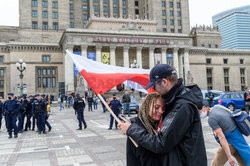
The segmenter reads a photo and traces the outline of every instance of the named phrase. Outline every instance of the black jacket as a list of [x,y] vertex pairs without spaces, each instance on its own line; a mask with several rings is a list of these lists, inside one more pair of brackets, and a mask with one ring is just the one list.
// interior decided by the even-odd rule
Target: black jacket
[[207,166],[207,160],[205,147],[200,117],[198,110],[202,108],[202,94],[199,88],[195,85],[187,87],[184,87],[181,78],[178,83],[166,94],[163,96],[165,104],[165,111],[163,115],[163,119],[161,132],[156,135],[149,134],[146,129],[134,123],[129,127],[127,131],[127,135],[131,137],[141,146],[156,154],[163,155],[160,160],[161,164],[157,165],[172,166]]

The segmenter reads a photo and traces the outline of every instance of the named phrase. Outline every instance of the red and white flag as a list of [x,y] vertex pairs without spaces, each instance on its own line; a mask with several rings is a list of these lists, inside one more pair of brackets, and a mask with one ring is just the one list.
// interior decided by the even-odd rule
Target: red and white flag
[[88,59],[82,56],[76,55],[67,50],[66,51],[66,52],[71,58],[76,66],[78,70],[85,79],[90,86],[95,92],[97,94],[102,94],[127,80],[135,82],[139,84],[143,87],[147,87],[146,86],[149,82],[149,74],[150,70],[141,69],[129,68],[122,67],[109,65],[99,62]]

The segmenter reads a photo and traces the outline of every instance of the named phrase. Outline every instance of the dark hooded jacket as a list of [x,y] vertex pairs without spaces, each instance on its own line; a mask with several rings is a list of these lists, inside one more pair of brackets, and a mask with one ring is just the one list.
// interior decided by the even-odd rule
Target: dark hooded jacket
[[[133,138],[136,143],[140,146],[157,155],[158,161],[157,165],[168,166],[206,166],[207,162],[205,146],[203,136],[202,128],[198,109],[202,109],[202,94],[198,86],[194,85],[186,87],[184,87],[182,83],[182,79],[179,79],[178,82],[169,92],[162,96],[164,98],[165,106],[165,111],[163,115],[163,119],[161,131],[156,135],[149,134],[146,129],[138,124],[134,123],[133,122],[127,131],[127,135]],[[152,159],[153,161],[155,158],[153,154]]]

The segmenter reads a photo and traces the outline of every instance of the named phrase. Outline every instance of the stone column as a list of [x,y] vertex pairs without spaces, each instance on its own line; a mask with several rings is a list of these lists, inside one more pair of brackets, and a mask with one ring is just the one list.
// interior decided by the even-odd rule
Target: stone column
[[84,45],[85,46],[81,46],[81,56],[88,58],[87,57],[87,50],[88,46]]
[[96,48],[96,61],[101,62],[101,52],[102,46],[101,45],[97,45]]
[[179,77],[182,78],[183,78],[183,54],[179,55]]
[[120,18],[124,17],[123,16],[123,10],[122,12],[123,9],[122,0],[119,0],[119,6]]
[[93,0],[89,0],[89,8],[90,14],[90,18],[94,16],[93,5]]
[[161,56],[162,62],[160,63],[164,64],[168,63],[167,62],[166,52],[167,48],[161,48],[161,50],[162,58]]
[[115,52],[116,46],[110,46],[110,57],[111,65],[115,66],[116,64],[116,57]]
[[152,69],[153,68],[155,64],[154,59],[155,59],[154,56],[154,50],[155,48],[154,47],[150,47],[149,50],[149,68]]
[[184,52],[184,65],[185,79],[185,83],[186,85],[190,83],[190,80],[188,80],[188,77],[192,77],[187,75],[189,74],[190,71],[189,62],[189,49],[186,49],[185,47]]
[[103,17],[103,0],[98,1],[100,2],[100,17]]
[[139,66],[139,68],[142,68],[142,48],[144,47],[139,47],[138,45],[136,55],[137,63]]
[[123,59],[124,63],[124,67],[130,68],[129,67],[129,52],[128,54],[129,47],[123,47],[123,55],[124,61]]
[[113,0],[109,0],[110,13],[110,17],[113,17]]
[[178,48],[173,48],[173,66],[176,70],[177,72],[178,77],[179,75],[179,67],[178,54]]
[[[65,89],[66,93],[69,92],[73,92],[74,90],[74,68],[72,59],[65,53],[63,54],[65,54],[64,59],[64,64],[65,80]],[[67,49],[71,52],[73,53],[73,46],[65,48]]]

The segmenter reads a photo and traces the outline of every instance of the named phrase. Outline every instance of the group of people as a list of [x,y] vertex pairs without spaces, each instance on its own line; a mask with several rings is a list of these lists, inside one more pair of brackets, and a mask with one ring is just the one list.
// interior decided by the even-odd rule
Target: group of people
[[[48,131],[51,131],[52,128],[48,121],[49,116],[48,112],[49,110],[47,99],[45,95],[43,94],[41,95],[37,94],[33,96],[31,95],[27,97],[27,95],[20,96],[15,98],[13,93],[8,93],[8,97],[6,101],[3,101],[3,99],[0,99],[0,130],[2,125],[2,118],[4,115],[6,127],[9,135],[9,138],[12,138],[12,134],[14,129],[14,138],[18,138],[18,133],[23,133],[21,132],[31,130],[35,131],[35,126],[37,126],[37,131],[40,135],[42,133],[46,134],[46,130],[45,125],[48,127]],[[31,120],[32,118],[32,122],[31,124]],[[26,118],[26,123],[25,121]]]
[[[201,123],[201,117],[209,116],[208,122],[214,133],[221,147],[217,152],[212,162],[212,166],[222,166],[228,161],[231,166],[237,164],[232,156],[235,157],[239,165],[250,165],[250,150],[249,146],[227,111],[223,108],[215,106],[211,109],[203,104],[203,99],[201,91],[197,85],[184,86],[181,78],[178,79],[175,69],[166,64],[157,64],[150,72],[150,82],[146,88],[152,87],[157,93],[148,94],[146,98],[141,105],[138,117],[130,119],[126,122],[119,123],[118,126],[124,135],[128,135],[127,144],[127,166],[149,165],[148,166],[158,165],[195,166],[203,166],[207,165],[207,158]],[[206,115],[199,111],[206,108]],[[134,141],[139,146],[135,146]]]

